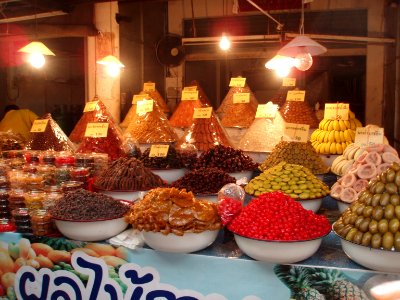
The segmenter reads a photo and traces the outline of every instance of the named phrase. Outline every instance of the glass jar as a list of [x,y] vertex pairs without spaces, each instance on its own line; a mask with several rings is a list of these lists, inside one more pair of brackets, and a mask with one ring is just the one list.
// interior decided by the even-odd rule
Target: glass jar
[[52,165],[42,165],[38,166],[38,174],[40,174],[43,178],[43,184],[46,185],[51,185],[55,184],[55,173],[56,167]]
[[0,218],[8,218],[10,217],[9,200],[9,195],[8,190],[4,189],[0,189]]
[[28,175],[21,170],[12,170],[8,172],[8,176],[11,188],[24,188],[26,183],[26,176]]
[[77,181],[69,181],[62,183],[61,186],[63,193],[65,193],[77,190],[81,188],[83,188],[83,182]]
[[28,208],[30,210],[42,209],[43,207],[43,201],[45,197],[45,193],[43,191],[39,190],[32,190],[26,193],[25,194],[25,202],[26,208]]
[[43,153],[42,159],[42,163],[46,165],[55,165],[56,157],[56,155],[54,151],[47,151]]
[[26,151],[24,154],[25,161],[28,163],[38,164],[40,160],[39,155],[40,153],[36,151]]
[[11,211],[18,208],[24,208],[26,207],[25,203],[25,199],[24,195],[26,190],[19,188],[15,189],[11,189],[9,193],[9,197],[8,202],[10,212]]
[[0,232],[10,232],[15,231],[16,228],[14,224],[7,218],[4,218],[0,219]]
[[63,197],[62,187],[55,185],[53,186],[49,186],[45,188],[45,197],[43,201],[43,207],[44,209],[48,209],[52,207],[59,199]]
[[7,177],[8,176],[0,176],[0,188],[8,188],[10,185],[9,181]]
[[94,159],[93,155],[89,154],[76,154],[75,159],[75,166],[78,167],[84,167],[93,168],[94,164]]
[[47,210],[41,209],[39,210],[35,210],[31,212],[30,213],[30,219],[31,223],[32,233],[37,236],[42,236],[50,234],[54,231],[53,230],[52,218],[50,214]]
[[71,180],[74,181],[79,181],[83,183],[82,189],[83,188],[87,188],[87,184],[90,176],[90,173],[89,168],[81,167],[76,167],[71,170]]
[[13,210],[12,210],[11,214],[15,224],[17,232],[26,233],[31,233],[32,231],[30,218],[29,211],[27,208],[18,208]]
[[56,166],[73,166],[75,162],[75,158],[73,154],[71,152],[65,151],[63,151],[58,153],[55,158],[55,162]]
[[38,173],[34,173],[30,174],[27,174],[26,179],[25,177],[26,183],[26,188],[29,189],[33,190],[40,189],[43,187],[43,175]]
[[54,175],[54,176],[56,183],[56,184],[60,184],[64,182],[69,181],[71,178],[71,173],[70,175],[71,169],[72,168],[65,166],[57,168],[56,169]]
[[94,166],[93,175],[97,175],[102,172],[102,171],[108,167],[108,154],[102,153],[93,153],[94,162]]

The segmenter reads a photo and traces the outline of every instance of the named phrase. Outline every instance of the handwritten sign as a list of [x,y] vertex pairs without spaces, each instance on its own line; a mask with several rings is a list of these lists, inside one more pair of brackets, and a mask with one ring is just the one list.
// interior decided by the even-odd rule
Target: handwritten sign
[[49,119],[43,119],[41,120],[35,120],[32,125],[30,132],[35,133],[40,132],[44,132],[47,126]]
[[195,90],[183,90],[182,93],[181,99],[182,101],[191,100],[198,100],[198,97],[199,91]]
[[87,112],[94,111],[96,109],[98,102],[99,101],[89,101],[91,102],[87,102],[85,105],[83,112]]
[[151,112],[153,111],[153,100],[142,100],[137,102],[136,112],[137,114],[141,114]]
[[296,85],[296,78],[283,78],[282,85],[284,87],[295,87]]
[[107,137],[109,123],[88,123],[86,129],[85,133],[85,137],[100,138]]
[[185,86],[183,90],[192,91],[197,91],[197,86],[187,86],[186,88]]
[[166,157],[168,153],[169,147],[169,145],[152,145],[150,149],[149,157]]
[[229,86],[232,87],[243,87],[245,86],[246,78],[240,77],[235,77],[237,78],[232,78],[231,77]]
[[304,143],[308,141],[309,129],[309,125],[304,124],[286,123],[285,122],[284,129],[284,135],[283,139],[287,141],[302,142]]
[[137,104],[138,101],[146,100],[146,99],[148,96],[148,94],[136,94],[138,95],[134,95],[132,99],[132,104]]
[[143,90],[146,91],[155,91],[155,83],[153,82],[145,82],[143,85]]
[[237,104],[244,103],[249,103],[250,101],[250,93],[233,93],[233,103]]
[[303,90],[290,90],[292,91],[288,91],[286,100],[289,101],[300,101],[298,102],[304,101],[305,97],[305,91]]
[[255,118],[269,118],[274,119],[276,115],[276,113],[278,109],[278,105],[271,104],[267,103],[268,104],[260,104],[258,105]]
[[347,103],[327,103],[325,104],[324,117],[325,119],[334,120],[348,120],[349,118],[349,104]]
[[193,118],[202,118],[206,119],[211,117],[212,109],[212,107],[206,107],[204,108],[194,108],[194,111]]
[[374,127],[357,127],[356,129],[355,140],[355,144],[361,147],[370,146],[378,144],[383,144],[384,140],[384,128]]

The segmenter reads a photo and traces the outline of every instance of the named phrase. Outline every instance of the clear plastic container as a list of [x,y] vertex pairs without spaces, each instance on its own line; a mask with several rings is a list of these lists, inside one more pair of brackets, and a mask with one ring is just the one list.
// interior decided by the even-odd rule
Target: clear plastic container
[[75,159],[74,155],[70,152],[66,151],[62,151],[57,154],[55,158],[55,162],[56,166],[73,166],[75,163]]
[[8,218],[10,217],[9,200],[9,194],[7,190],[5,189],[0,189],[0,218]]
[[26,207],[30,210],[42,209],[43,207],[43,201],[45,197],[45,193],[43,191],[39,190],[32,190],[26,193],[25,194],[25,203]]
[[63,195],[63,192],[61,186],[55,185],[53,186],[47,186],[45,189],[45,197],[43,201],[43,207],[44,209],[48,209],[52,207]]
[[26,207],[25,203],[25,199],[24,195],[26,190],[19,188],[15,189],[11,189],[9,193],[9,200],[8,198],[9,203],[8,203],[10,211],[11,211],[18,208],[24,208]]
[[68,181],[61,184],[62,191],[65,193],[77,190],[83,188],[84,188],[84,183],[79,181]]
[[18,208],[13,210],[12,210],[11,214],[16,227],[16,231],[23,233],[32,233],[31,222],[28,208]]
[[54,175],[56,184],[60,184],[67,181],[71,180],[71,167],[64,166],[56,169]]
[[35,210],[31,212],[30,213],[30,219],[31,223],[32,233],[37,236],[42,236],[50,234],[53,232],[53,225],[52,218],[50,214],[47,210],[43,209],[38,209],[40,210]]

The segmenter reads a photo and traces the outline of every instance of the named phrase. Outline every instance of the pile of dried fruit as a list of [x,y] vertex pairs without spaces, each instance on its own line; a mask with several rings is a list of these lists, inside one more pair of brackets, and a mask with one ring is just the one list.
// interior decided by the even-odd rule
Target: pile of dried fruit
[[167,156],[163,157],[151,157],[149,156],[151,149],[152,148],[147,148],[143,153],[141,156],[140,160],[144,163],[145,167],[153,169],[175,169],[184,168],[185,166],[182,160],[181,155],[173,146],[169,146],[167,154]]
[[250,201],[232,221],[228,225],[228,229],[236,234],[251,238],[262,240],[298,241],[314,239],[321,237],[329,233],[331,228],[329,221],[322,215],[318,215],[311,211],[303,208],[300,203],[296,202],[290,197],[280,192],[273,192],[264,194]]
[[280,112],[284,120],[289,123],[306,124],[310,126],[310,128],[318,128],[318,120],[312,108],[304,101],[286,101],[282,107],[280,108]]
[[300,165],[293,164],[289,164],[285,162],[281,162],[276,166],[266,170],[258,176],[254,178],[246,185],[245,190],[248,194],[257,196],[266,192],[281,191],[296,199],[314,199],[326,196],[329,192],[329,187],[313,175],[310,170]]
[[244,87],[231,87],[229,91],[222,102],[217,111],[218,114],[225,114],[231,107],[234,103],[233,102],[233,94],[236,93],[250,93],[250,102],[249,102],[252,109],[253,110],[257,110],[258,102],[255,96],[248,85],[246,83]]
[[328,172],[329,168],[330,167],[326,166],[309,141],[306,143],[293,142],[285,141],[280,141],[274,148],[272,152],[259,167],[260,170],[263,171],[272,167],[278,164],[283,161],[293,164],[298,164],[303,166],[307,168],[314,174],[323,174]]
[[111,197],[98,193],[94,193],[81,189],[79,190],[73,191],[66,194],[60,199],[50,209],[51,216],[55,218],[79,221],[79,220],[86,221],[90,221],[122,217],[129,211],[129,205],[120,201],[117,201]]
[[209,230],[218,230],[221,226],[216,204],[202,200],[196,200],[191,192],[174,188],[158,188],[152,190],[141,200],[134,203],[129,212],[126,218],[128,222],[132,224],[135,229],[147,231],[160,232],[166,235],[170,233],[181,236],[186,232],[192,232],[197,233]]
[[144,165],[141,161],[133,157],[122,157],[112,162],[106,170],[105,170],[96,177],[94,184],[97,188],[105,190],[124,191],[140,191],[147,190],[166,185],[158,175],[154,174],[147,168]]
[[216,193],[226,184],[231,183],[235,183],[236,179],[220,169],[216,168],[199,168],[185,174],[183,177],[172,183],[172,186],[177,188],[184,189],[192,192],[196,194],[212,194]]
[[365,190],[362,191],[355,202],[348,208],[343,213],[339,219],[334,225],[335,232],[343,238],[351,242],[376,249],[382,248],[386,250],[400,251],[400,174],[400,165],[394,162],[385,172],[370,181]]
[[243,151],[228,146],[218,145],[203,152],[198,158],[193,168],[218,168],[227,172],[238,172],[242,171],[253,170],[257,168],[257,164],[253,162],[253,161],[249,156],[244,154]]
[[156,101],[160,108],[164,113],[168,113],[169,111],[169,109],[164,99],[158,91],[156,88],[155,90],[151,91],[144,90],[139,93],[139,94],[143,95],[144,94],[148,94],[152,99]]

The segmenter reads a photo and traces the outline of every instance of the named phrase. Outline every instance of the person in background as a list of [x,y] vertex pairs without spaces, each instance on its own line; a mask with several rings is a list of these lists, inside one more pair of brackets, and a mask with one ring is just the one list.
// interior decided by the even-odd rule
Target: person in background
[[30,136],[30,130],[34,121],[39,117],[33,112],[28,109],[21,109],[16,105],[12,104],[6,106],[4,110],[4,116],[0,123],[0,131],[5,131],[3,132],[11,131],[22,136],[26,140],[28,140]]

